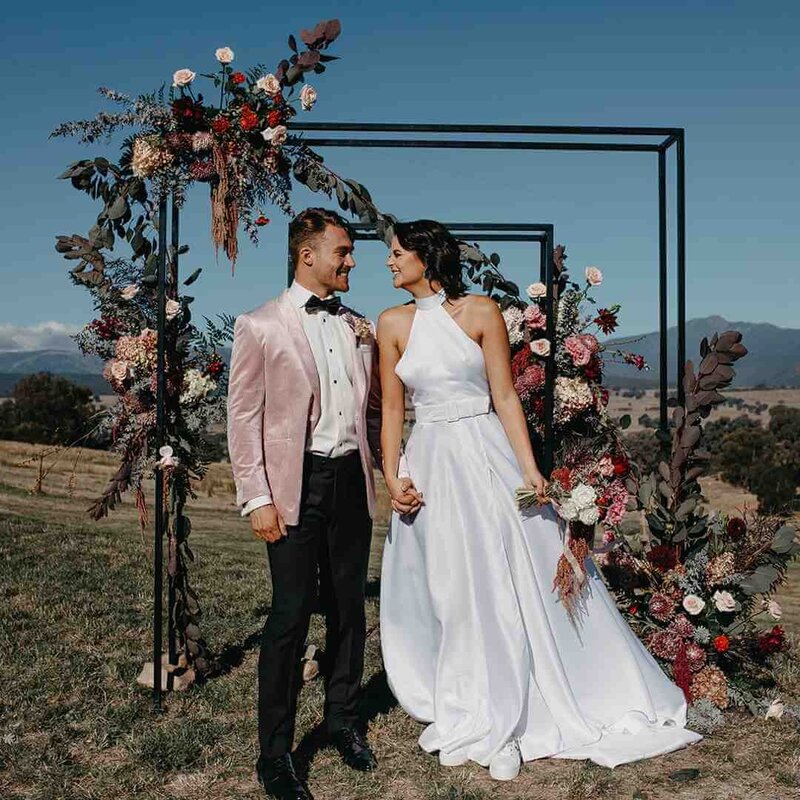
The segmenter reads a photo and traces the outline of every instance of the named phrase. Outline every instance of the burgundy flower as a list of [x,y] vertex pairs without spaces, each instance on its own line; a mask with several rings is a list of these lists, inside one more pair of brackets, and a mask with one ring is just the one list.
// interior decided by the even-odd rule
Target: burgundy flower
[[653,567],[664,573],[674,568],[678,561],[677,555],[674,548],[667,545],[660,544],[653,547],[646,554],[647,559]]
[[757,646],[762,655],[770,655],[782,651],[785,647],[786,643],[784,631],[780,625],[776,625],[769,631],[759,636],[757,640]]
[[746,533],[747,527],[746,523],[741,517],[734,517],[728,520],[726,528],[727,533],[731,538],[736,539],[741,538]]
[[662,592],[656,592],[650,598],[648,605],[649,611],[654,618],[662,622],[666,622],[674,615],[675,607],[675,602],[670,596]]
[[209,160],[198,160],[191,163],[189,171],[192,178],[197,181],[202,182],[207,182],[212,180],[217,174],[213,162]]
[[705,666],[707,657],[704,649],[697,642],[689,642],[686,646],[685,651],[686,657],[690,668],[692,672],[697,672]]
[[679,615],[668,625],[668,630],[683,638],[692,638],[695,633],[695,626],[689,621],[687,617],[683,615]]
[[610,334],[618,327],[617,313],[605,308],[599,309],[597,317],[593,321],[600,329],[605,334]]

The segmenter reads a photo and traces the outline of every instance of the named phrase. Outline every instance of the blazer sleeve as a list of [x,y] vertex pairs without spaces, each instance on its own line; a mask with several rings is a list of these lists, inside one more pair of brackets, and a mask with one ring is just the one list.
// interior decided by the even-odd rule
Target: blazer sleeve
[[263,418],[265,402],[265,378],[263,345],[253,328],[251,320],[246,316],[239,316],[235,323],[228,392],[228,446],[236,490],[236,505],[243,506],[256,497],[264,497],[273,502],[265,467],[263,447]]

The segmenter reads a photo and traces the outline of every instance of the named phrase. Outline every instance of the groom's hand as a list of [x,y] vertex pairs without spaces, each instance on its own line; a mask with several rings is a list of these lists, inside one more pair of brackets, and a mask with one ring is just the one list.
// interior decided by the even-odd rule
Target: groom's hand
[[250,513],[249,517],[253,531],[255,536],[269,543],[274,543],[287,535],[285,522],[277,510],[274,504],[271,504],[259,507]]

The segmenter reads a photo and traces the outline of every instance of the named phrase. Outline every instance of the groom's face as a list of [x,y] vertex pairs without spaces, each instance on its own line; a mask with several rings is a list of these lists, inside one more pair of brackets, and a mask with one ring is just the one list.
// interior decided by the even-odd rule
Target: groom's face
[[304,253],[301,249],[301,259],[308,268],[316,282],[329,293],[336,292],[340,293],[349,291],[349,273],[355,266],[353,255],[353,243],[345,229],[328,224],[323,233],[317,237],[308,248],[309,252]]

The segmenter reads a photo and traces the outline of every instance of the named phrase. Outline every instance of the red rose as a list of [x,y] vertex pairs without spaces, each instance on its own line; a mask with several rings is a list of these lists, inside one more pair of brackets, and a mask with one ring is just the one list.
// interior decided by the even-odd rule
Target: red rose
[[739,538],[746,533],[747,526],[745,521],[741,518],[737,517],[733,517],[728,521],[726,529],[728,535],[732,538]]
[[239,72],[234,72],[230,77],[231,82],[237,85],[246,82],[246,77],[243,73]]
[[278,110],[273,110],[268,113],[267,122],[269,127],[275,127],[281,124],[283,117],[282,113]]
[[218,116],[211,124],[211,127],[214,132],[221,134],[227,131],[230,127],[230,122],[227,118],[222,116]]
[[633,604],[629,606],[629,613],[635,616],[638,612],[638,606],[635,604]]
[[259,122],[257,114],[248,106],[244,106],[241,111],[240,120],[240,125],[243,130],[251,130],[258,126]]
[[728,637],[724,635],[719,635],[713,639],[713,645],[715,649],[718,653],[723,653],[728,651],[730,646],[730,641]]
[[612,462],[614,469],[614,474],[618,476],[626,474],[629,470],[629,464],[628,459],[623,456],[617,456],[612,456]]
[[270,219],[262,215],[255,220],[255,224],[259,226],[264,226],[270,223]]

